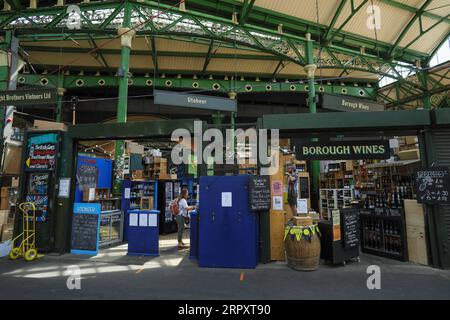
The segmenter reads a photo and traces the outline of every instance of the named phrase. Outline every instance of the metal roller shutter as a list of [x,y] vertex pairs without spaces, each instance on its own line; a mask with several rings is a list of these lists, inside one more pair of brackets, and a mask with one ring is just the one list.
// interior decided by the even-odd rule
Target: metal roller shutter
[[[438,231],[439,243],[441,255],[441,263],[443,268],[450,268],[450,205],[442,205],[436,206],[433,213],[437,215],[436,220],[439,223],[437,227]],[[433,130],[432,136],[434,151],[434,160],[436,165],[450,166],[450,129],[443,129],[439,130]]]

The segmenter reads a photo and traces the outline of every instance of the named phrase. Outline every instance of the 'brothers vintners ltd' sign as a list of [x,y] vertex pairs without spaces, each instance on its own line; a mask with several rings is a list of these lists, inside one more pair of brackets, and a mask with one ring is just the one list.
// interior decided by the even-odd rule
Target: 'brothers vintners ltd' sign
[[0,91],[0,106],[18,105],[41,104],[49,104],[56,103],[57,94],[56,89],[33,89],[31,90],[18,90],[4,91]]
[[385,140],[375,140],[373,141],[348,141],[316,142],[296,142],[296,149],[297,159],[302,160],[341,160],[374,159],[388,159],[390,155],[389,141]]

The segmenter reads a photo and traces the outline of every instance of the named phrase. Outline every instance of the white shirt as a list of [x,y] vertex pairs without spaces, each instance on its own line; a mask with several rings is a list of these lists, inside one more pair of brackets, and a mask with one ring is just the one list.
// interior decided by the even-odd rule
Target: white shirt
[[182,198],[178,203],[179,209],[179,214],[180,214],[185,217],[188,217],[188,205],[186,199]]

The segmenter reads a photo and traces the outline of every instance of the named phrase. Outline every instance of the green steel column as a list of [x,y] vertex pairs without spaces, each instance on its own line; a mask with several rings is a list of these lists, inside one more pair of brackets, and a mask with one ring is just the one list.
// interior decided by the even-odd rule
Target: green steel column
[[63,86],[64,81],[64,77],[61,73],[58,78],[57,98],[56,117],[56,121],[58,122],[62,122],[62,110],[63,100],[64,94],[66,90]]
[[[128,83],[129,64],[132,38],[135,34],[134,30],[130,29],[131,25],[131,4],[126,1],[125,6],[122,28],[118,28],[118,34],[121,35],[121,58],[120,69],[118,74],[119,78],[119,91],[117,111],[117,122],[126,122],[127,118]],[[125,142],[122,140],[117,140],[115,144],[115,155],[114,178],[114,183],[113,190],[114,194],[119,194],[121,191],[121,184],[123,177]]]
[[[10,74],[9,70],[7,50],[9,50],[11,44],[12,36],[12,31],[5,31],[4,38],[3,42],[0,45],[0,90],[7,90],[9,82],[9,74]],[[4,141],[5,113],[6,107],[1,107],[0,118],[0,173],[4,172],[3,171],[3,149]]]
[[[317,113],[316,103],[315,80],[315,71],[317,67],[315,63],[313,48],[313,39],[312,41],[311,36],[308,32],[306,35],[306,55],[307,65],[304,67],[307,73],[308,83],[308,98],[307,100],[310,113]],[[316,196],[318,202],[319,183],[320,175],[320,161],[312,161],[312,184],[313,194]],[[317,141],[317,139],[313,139],[313,141]]]
[[224,115],[222,112],[218,111],[212,115],[212,120],[213,124],[218,125],[223,123]]
[[431,97],[428,88],[428,75],[427,71],[422,70],[418,72],[418,77],[421,83],[422,87],[424,91],[423,102],[423,108],[428,110],[432,108],[431,99]]

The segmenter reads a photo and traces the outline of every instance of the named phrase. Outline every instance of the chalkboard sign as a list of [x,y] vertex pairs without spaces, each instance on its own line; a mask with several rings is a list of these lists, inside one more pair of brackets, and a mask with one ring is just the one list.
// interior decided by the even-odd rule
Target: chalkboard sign
[[309,198],[309,181],[308,177],[300,177],[299,180],[299,186],[300,198],[306,199]]
[[43,195],[47,195],[49,180],[49,173],[33,173],[29,175],[28,192],[28,194]]
[[26,160],[27,170],[49,170],[54,171],[56,163],[57,147],[56,143],[42,143],[44,144],[31,145],[29,149],[28,159]]
[[95,166],[85,165],[81,165],[77,170],[77,181],[81,188],[94,188],[97,186],[98,180],[98,168]]
[[74,214],[72,221],[72,237],[71,248],[76,250],[97,251],[98,231],[99,214]]
[[450,204],[449,189],[449,179],[450,179],[448,167],[431,167],[417,170],[415,176],[415,184],[417,195],[417,202],[425,204]]
[[359,246],[359,213],[357,209],[351,208],[345,208],[341,210],[341,223],[343,234],[344,248],[353,248]]
[[72,217],[72,226],[71,249],[71,253],[92,254],[96,254],[98,250],[99,232],[100,204],[74,203],[74,213]]
[[270,194],[270,180],[269,176],[250,176],[249,187],[249,192],[251,209],[256,211],[265,210],[269,210],[271,201]]

